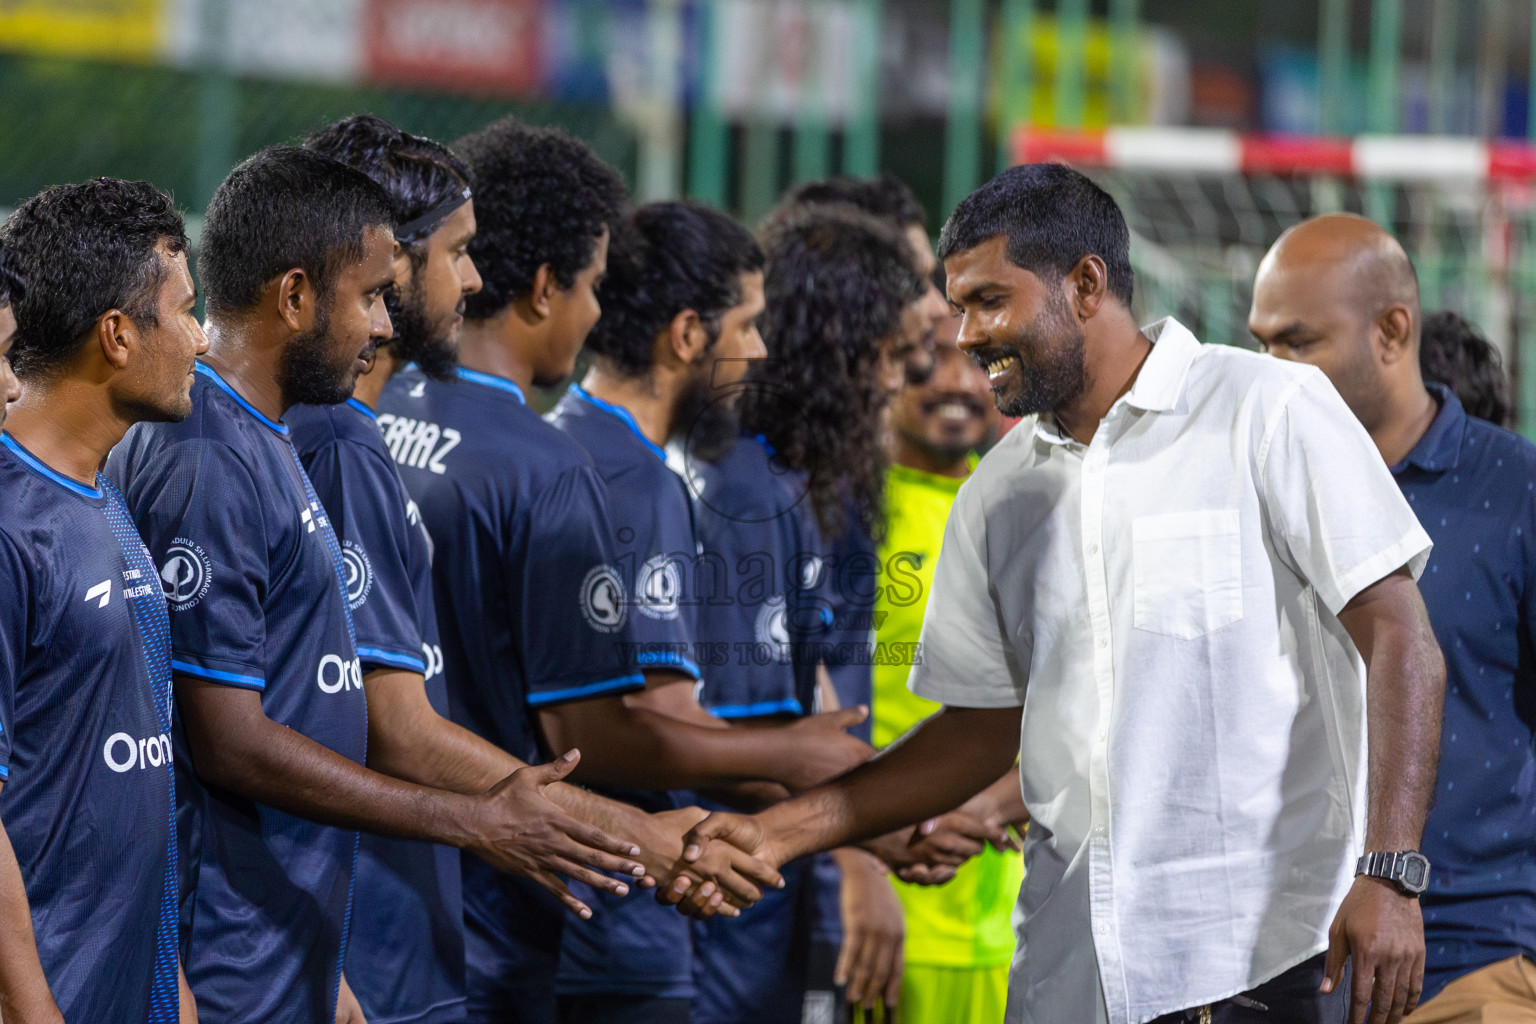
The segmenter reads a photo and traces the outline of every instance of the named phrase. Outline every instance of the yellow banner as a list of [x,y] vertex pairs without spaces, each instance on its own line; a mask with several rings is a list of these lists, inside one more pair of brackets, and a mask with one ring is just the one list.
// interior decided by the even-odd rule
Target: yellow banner
[[0,0],[0,50],[73,57],[85,56],[137,62],[156,58],[161,44],[165,0]]

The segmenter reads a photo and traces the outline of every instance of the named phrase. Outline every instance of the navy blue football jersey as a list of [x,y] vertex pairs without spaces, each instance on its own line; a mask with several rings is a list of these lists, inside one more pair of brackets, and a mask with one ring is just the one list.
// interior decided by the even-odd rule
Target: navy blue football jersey
[[[629,614],[615,562],[603,485],[582,449],[528,408],[516,383],[462,368],[457,381],[437,382],[412,369],[396,376],[380,400],[379,426],[409,492],[416,501],[434,545],[433,575],[450,717],[529,763],[548,758],[534,717],[538,707],[637,690],[645,680],[631,665],[625,631]],[[551,1000],[564,908],[531,882],[498,873],[473,856],[463,861],[468,996],[471,1017],[492,1018],[500,1008],[547,995]]]
[[92,488],[55,473],[7,434],[0,436],[0,575],[8,586],[0,617],[0,816],[24,878],[41,965],[57,1005],[70,1024],[177,1021],[177,881],[171,729],[169,625],[156,570],[115,488],[100,475]]
[[[284,415],[294,444],[342,546],[348,596],[363,671],[403,669],[423,675],[428,700],[439,713],[447,715],[447,697],[432,594],[431,544],[415,503],[406,492],[371,408],[355,399],[335,406],[297,406]],[[370,1024],[441,1024],[461,1020],[464,1012],[464,949],[459,851],[440,845],[364,834],[360,839],[351,937],[347,949],[346,976]]]
[[[643,436],[630,413],[573,385],[550,414],[549,421],[587,450],[608,491],[615,549],[630,613],[628,636],[635,664],[644,669],[664,669],[699,678],[696,606],[688,592],[699,553],[687,485],[668,465],[666,452]],[[571,994],[608,993],[673,998],[693,997],[690,930],[686,919],[639,889],[621,898],[580,885],[579,896],[595,908],[593,919],[568,926],[562,946],[559,991]],[[608,794],[653,811],[676,806],[677,799],[664,793],[608,789]]]
[[[820,538],[806,495],[805,477],[780,461],[761,437],[743,437],[715,462],[687,459],[685,474],[693,499],[705,573],[699,573],[698,629],[702,647],[730,655],[710,662],[700,687],[699,701],[716,716],[735,719],[808,714],[817,711],[816,668],[833,611],[825,597]],[[694,923],[697,992],[690,1019],[695,1024],[800,1024],[812,942],[821,916],[815,887],[822,881],[809,858],[784,865],[785,888],[765,892],[763,900],[739,918]]]
[[[267,419],[206,365],[199,364],[192,392],[193,414],[182,424],[136,424],[107,463],[152,554],[156,555],[170,611],[173,671],[181,676],[258,692],[266,716],[357,762],[365,759],[366,707],[345,590],[343,552],[282,423]],[[199,781],[182,746],[177,750],[177,789],[187,887],[183,909],[183,964],[204,1022],[311,1021],[328,1024],[333,1015],[349,924],[357,833],[304,820]]]

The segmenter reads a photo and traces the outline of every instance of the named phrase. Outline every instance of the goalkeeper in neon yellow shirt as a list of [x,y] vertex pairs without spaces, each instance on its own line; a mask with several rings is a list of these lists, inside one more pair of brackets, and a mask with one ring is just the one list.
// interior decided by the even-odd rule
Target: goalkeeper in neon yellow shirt
[[[940,345],[929,380],[905,387],[891,403],[892,461],[886,488],[887,530],[879,557],[887,575],[875,616],[880,650],[917,641],[950,506],[976,460],[972,452],[986,440],[998,421],[986,375],[957,349]],[[1009,965],[1016,945],[1010,916],[1022,881],[1021,854],[989,848],[965,864],[951,882],[936,888],[895,883],[906,917],[905,971],[899,1013],[901,1024],[996,1024],[1004,1019]],[[940,706],[907,690],[908,664],[876,664],[873,669],[873,737],[876,747],[888,745]],[[1011,805],[995,813],[1022,821],[1017,775],[1013,775]]]

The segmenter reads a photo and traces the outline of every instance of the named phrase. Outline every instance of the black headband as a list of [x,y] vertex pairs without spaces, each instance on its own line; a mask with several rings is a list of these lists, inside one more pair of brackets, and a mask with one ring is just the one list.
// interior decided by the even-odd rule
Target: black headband
[[397,227],[394,233],[397,241],[409,243],[431,234],[454,212],[471,199],[471,189],[467,186],[457,195],[453,196],[410,221]]

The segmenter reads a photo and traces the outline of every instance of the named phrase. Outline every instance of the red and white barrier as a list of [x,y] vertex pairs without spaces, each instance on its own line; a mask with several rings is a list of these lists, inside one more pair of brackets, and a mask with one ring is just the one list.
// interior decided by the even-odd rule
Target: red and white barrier
[[1332,175],[1370,180],[1443,182],[1528,181],[1536,177],[1536,147],[1518,142],[1492,142],[1460,137],[1363,135],[1351,138],[1335,138],[1245,135],[1218,129],[1167,127],[1115,127],[1095,134],[1029,130],[1016,131],[1011,142],[1015,163],[1057,160],[1076,165],[1169,173],[1212,174]]

